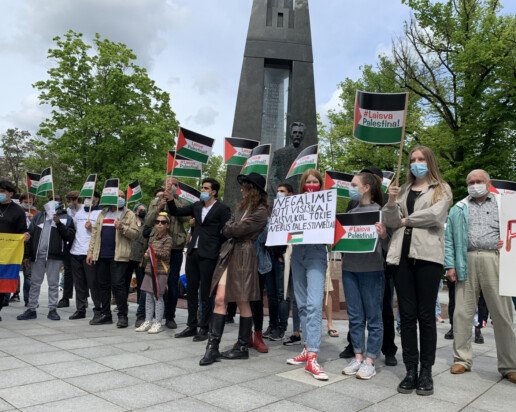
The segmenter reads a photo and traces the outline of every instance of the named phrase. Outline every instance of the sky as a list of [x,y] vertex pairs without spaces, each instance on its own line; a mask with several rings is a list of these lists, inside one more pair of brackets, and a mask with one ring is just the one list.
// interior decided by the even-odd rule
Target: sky
[[[1,0],[0,8],[0,134],[13,127],[36,133],[39,123],[49,114],[49,108],[38,104],[37,92],[31,84],[48,78],[47,71],[54,64],[45,57],[54,37],[63,34],[69,29],[83,33],[86,39],[91,39],[96,32],[111,40],[124,43],[136,53],[139,65],[146,67],[150,76],[160,88],[171,94],[171,106],[182,126],[216,139],[215,154],[222,154],[223,138],[231,135],[238,86],[252,0]],[[323,118],[329,109],[338,108],[338,84],[347,77],[359,78],[361,65],[375,63],[379,53],[389,53],[392,39],[401,34],[404,21],[410,19],[410,9],[398,0],[309,0],[314,64],[315,89],[317,110]]]

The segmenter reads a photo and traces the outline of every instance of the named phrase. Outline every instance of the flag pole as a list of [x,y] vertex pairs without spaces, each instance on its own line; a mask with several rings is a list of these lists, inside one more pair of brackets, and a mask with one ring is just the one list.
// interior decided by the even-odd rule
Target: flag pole
[[29,217],[31,214],[31,206],[30,199],[31,201],[30,194],[30,190],[28,184],[28,180],[29,178],[27,172],[26,173],[26,181],[27,193],[29,205]]
[[409,93],[405,91],[406,95],[405,106],[404,112],[403,123],[401,140],[400,144],[398,161],[397,165],[396,174],[394,181],[395,181],[395,186],[399,187],[399,182],[400,172],[403,155],[403,151],[405,140],[405,133],[407,116],[408,108],[408,97]]
[[87,218],[87,222],[90,222],[90,219],[92,207],[94,194],[96,186],[97,176],[97,174],[95,174],[95,178],[93,190],[92,195],[90,199],[90,204]]
[[52,178],[52,198],[54,202],[55,200],[55,194],[53,178],[53,174],[52,167],[50,167],[50,174]]

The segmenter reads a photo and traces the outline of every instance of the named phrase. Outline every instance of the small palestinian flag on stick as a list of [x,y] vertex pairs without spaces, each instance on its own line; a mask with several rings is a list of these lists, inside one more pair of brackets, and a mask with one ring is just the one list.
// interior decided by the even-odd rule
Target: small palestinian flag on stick
[[212,148],[214,143],[214,139],[208,137],[180,127],[176,149],[176,154],[184,157],[193,160],[206,164],[212,152]]
[[317,167],[318,155],[318,145],[312,145],[302,150],[296,159],[291,166],[287,175],[286,178],[287,179],[293,176],[302,174],[305,171],[309,169],[314,169]]
[[160,296],[159,283],[157,271],[157,265],[158,263],[156,255],[154,250],[151,244],[150,243],[148,248],[149,254],[149,259],[151,270],[151,276],[153,292],[157,300]]
[[39,181],[39,185],[37,189],[37,196],[46,196],[47,192],[53,192],[54,188],[53,186],[52,169],[51,167],[48,168],[42,171],[41,176]]
[[95,190],[97,175],[95,174],[90,174],[83,185],[79,195],[79,197],[86,198],[92,198]]
[[344,173],[340,172],[332,171],[326,171],[324,185],[325,190],[333,189],[337,189],[337,197],[350,198],[349,193],[349,187],[351,186],[351,182],[354,176],[353,174]]
[[251,155],[253,149],[259,145],[258,141],[248,139],[232,137],[225,138],[224,153],[224,160],[226,165],[244,166],[247,160]]
[[401,142],[404,138],[404,128],[406,117],[406,108],[408,100],[408,93],[373,93],[357,91],[355,102],[353,136],[361,141],[374,144],[396,144]]
[[516,182],[512,182],[512,181],[492,179],[491,181],[491,185],[489,189],[490,192],[497,194],[516,194]]
[[257,146],[253,149],[251,154],[245,163],[241,171],[241,174],[248,175],[253,172],[267,177],[269,165],[270,160],[271,144],[266,144]]
[[99,204],[102,206],[118,206],[119,179],[116,178],[106,180],[104,186]]
[[179,155],[176,152],[174,159],[173,167],[172,172],[172,176],[181,177],[187,177],[196,178],[200,179],[202,174],[202,163],[195,160],[191,160]]
[[30,193],[36,195],[39,184],[40,178],[40,174],[33,173],[29,172],[27,172],[27,181],[26,181],[28,193]]
[[194,203],[200,200],[200,191],[199,191],[188,185],[183,183],[179,182],[179,186],[176,191],[176,195],[190,204]]
[[138,180],[136,180],[128,185],[127,192],[127,204],[133,203],[138,201],[142,199],[142,192],[140,184]]
[[388,171],[382,171],[383,175],[382,187],[382,191],[385,193],[387,192],[388,188],[389,187],[394,176],[394,172]]
[[335,235],[334,244],[331,251],[338,251],[348,253],[370,253],[375,251],[378,240],[378,234],[374,223],[381,222],[381,211],[374,212],[336,214]]

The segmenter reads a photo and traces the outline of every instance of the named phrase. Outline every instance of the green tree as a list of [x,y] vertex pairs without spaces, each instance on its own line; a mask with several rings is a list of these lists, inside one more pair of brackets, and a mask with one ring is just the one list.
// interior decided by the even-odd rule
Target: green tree
[[34,83],[34,87],[38,90],[40,103],[51,105],[52,115],[41,123],[38,133],[36,156],[29,162],[42,168],[49,165],[54,167],[54,179],[58,190],[78,189],[89,173],[98,173],[99,189],[107,177],[118,177],[124,185],[135,179],[140,179],[144,193],[149,193],[164,180],[167,149],[173,147],[178,124],[170,105],[170,95],[159,88],[148,76],[146,69],[135,64],[136,56],[126,45],[103,39],[97,34],[89,45],[84,41],[81,34],[70,30],[62,37],[54,37],[55,47],[49,50],[47,58],[56,64],[48,71],[49,79]]
[[[26,170],[24,164],[27,157],[31,156],[34,148],[32,142],[30,132],[15,128],[13,129],[8,129],[5,133],[0,136],[0,148],[4,155],[0,157],[0,175],[4,176],[14,183],[18,192],[26,191],[25,174]],[[37,169],[32,172],[38,172],[41,170]]]

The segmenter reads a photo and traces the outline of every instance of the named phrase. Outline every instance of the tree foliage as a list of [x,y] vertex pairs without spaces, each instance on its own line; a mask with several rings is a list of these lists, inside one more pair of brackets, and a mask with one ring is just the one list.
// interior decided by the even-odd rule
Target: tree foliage
[[[8,179],[14,183],[18,192],[26,190],[25,185],[25,168],[24,164],[25,160],[32,152],[34,148],[31,139],[31,134],[27,131],[16,129],[8,129],[5,133],[0,136],[0,148],[4,155],[0,159],[0,175]],[[35,171],[33,172],[39,172],[39,170]]]
[[48,59],[55,63],[48,71],[48,79],[36,82],[34,86],[39,92],[40,103],[51,106],[51,116],[41,123],[36,144],[36,156],[27,163],[38,170],[51,165],[54,169],[54,178],[58,190],[78,189],[88,174],[98,173],[99,187],[108,177],[120,177],[122,189],[128,182],[139,178],[145,193],[150,193],[154,187],[161,185],[164,179],[167,150],[173,147],[178,124],[171,108],[169,94],[163,91],[149,78],[146,69],[135,64],[136,56],[126,45],[103,39],[97,34],[90,44],[86,43],[79,32],[69,31],[63,36],[54,38],[55,46],[48,51]]
[[353,102],[356,89],[383,92],[408,90],[410,94],[409,116],[407,124],[407,149],[416,143],[430,146],[437,155],[442,172],[457,197],[465,195],[465,177],[470,169],[484,168],[494,177],[516,180],[516,138],[514,109],[516,61],[516,21],[514,16],[500,15],[501,3],[495,0],[401,0],[412,8],[413,18],[404,25],[403,34],[393,42],[393,56],[380,56],[376,67],[364,66],[359,80],[346,79],[340,84],[342,110],[330,114],[330,128],[323,137],[328,141],[333,141],[333,160],[326,147],[324,152],[326,161],[330,158],[342,171],[357,170],[368,164],[375,164],[382,168],[392,168],[398,150],[395,146],[381,147],[364,144],[350,139],[353,119]]

